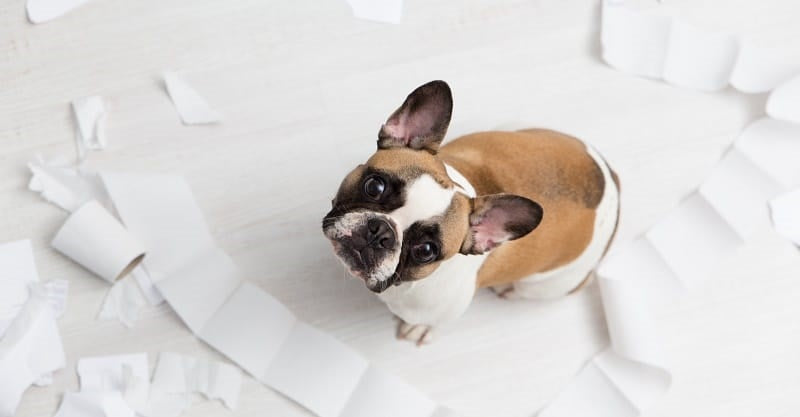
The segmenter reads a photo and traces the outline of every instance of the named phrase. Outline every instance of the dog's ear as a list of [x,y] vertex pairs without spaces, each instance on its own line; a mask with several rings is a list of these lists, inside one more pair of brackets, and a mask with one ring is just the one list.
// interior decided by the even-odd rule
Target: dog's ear
[[452,115],[452,93],[446,82],[438,80],[432,81],[417,88],[408,96],[404,102],[387,120],[380,130],[378,137],[378,148],[383,149],[398,147],[407,147],[418,150],[426,150],[435,154],[446,133]]
[[510,194],[495,194],[478,197],[472,200],[473,207],[469,219],[469,230],[466,238],[462,245],[461,254],[483,254],[505,242],[523,237],[536,228],[541,222],[543,215],[543,210],[540,205],[527,198]]

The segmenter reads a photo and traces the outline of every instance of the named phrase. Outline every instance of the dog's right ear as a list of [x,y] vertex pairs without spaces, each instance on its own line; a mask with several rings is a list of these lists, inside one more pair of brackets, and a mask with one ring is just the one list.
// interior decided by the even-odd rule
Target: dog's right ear
[[484,254],[505,242],[523,237],[535,229],[540,223],[543,217],[543,209],[538,203],[521,196],[509,194],[494,194],[475,198],[472,202],[473,208],[469,218],[469,230],[461,249],[461,254]]
[[426,150],[432,153],[436,153],[446,133],[451,118],[453,101],[451,90],[445,81],[432,81],[417,88],[409,95],[401,106],[390,116],[380,130],[378,137],[378,148],[383,149],[398,147],[406,147],[418,150]]

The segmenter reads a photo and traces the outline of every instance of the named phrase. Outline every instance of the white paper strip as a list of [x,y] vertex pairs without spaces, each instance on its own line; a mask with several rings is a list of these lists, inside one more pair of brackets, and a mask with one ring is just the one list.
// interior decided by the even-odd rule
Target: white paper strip
[[766,105],[766,112],[770,117],[795,123],[800,123],[800,75],[798,75],[779,85],[771,92]]
[[693,193],[647,232],[646,236],[670,268],[687,288],[706,278],[725,256],[733,253],[742,241],[735,231],[699,193]]
[[175,106],[184,124],[206,124],[221,122],[221,115],[210,107],[206,100],[201,96],[191,87],[177,74],[173,72],[164,72],[163,77],[167,91]]
[[779,183],[756,165],[738,149],[733,147],[713,169],[711,173],[700,187],[699,192],[720,215],[726,220],[742,239],[746,239],[756,231],[769,225],[767,208],[764,202],[778,194],[782,188]]
[[29,297],[29,285],[36,282],[38,275],[35,265],[30,241],[25,240],[0,244],[0,339],[4,335],[5,331],[19,313]]
[[129,328],[133,326],[138,317],[140,311],[148,303],[142,293],[136,280],[131,277],[128,277],[115,282],[106,295],[104,302],[98,315],[98,319],[106,320],[117,319],[124,325]]
[[742,92],[756,93],[769,91],[800,70],[798,63],[787,62],[781,55],[748,41],[741,42],[731,34],[713,33],[695,27],[675,18],[657,15],[647,11],[634,10],[626,6],[624,1],[603,0],[601,38],[603,59],[612,67],[631,74],[653,78],[662,78],[673,84],[705,91],[719,90],[730,84]]
[[715,91],[726,87],[736,61],[739,47],[738,41],[733,35],[709,33],[681,21],[676,20],[672,23],[663,73],[664,80],[679,86],[708,91]]
[[735,67],[731,77],[731,85],[744,93],[761,93],[769,91],[778,86],[800,70],[800,65],[787,61],[785,56],[776,50],[772,50],[749,41],[743,41]]
[[51,243],[53,247],[68,257],[101,277],[107,281],[112,283],[124,276],[137,266],[144,256],[144,248],[111,214],[95,201],[90,201],[79,208],[70,216],[58,232]]
[[789,239],[795,244],[800,246],[800,187],[788,193],[782,195],[770,201],[772,219],[776,231],[783,236]]
[[89,1],[90,0],[28,0],[26,5],[28,17],[31,22],[36,24],[43,23],[61,16],[75,8],[76,8]]
[[187,395],[195,392],[203,394],[207,399],[219,399],[229,409],[236,409],[242,382],[241,371],[234,366],[215,361],[190,357],[168,352],[162,352],[159,357],[158,364],[154,372],[151,393],[166,394],[179,394],[188,400]]
[[84,97],[86,98],[77,99],[72,102],[72,108],[78,128],[76,136],[78,155],[79,160],[83,160],[88,150],[103,150],[106,146],[105,125],[106,115],[106,111],[103,99],[99,96]]
[[602,5],[602,19],[601,38],[603,59],[611,66],[625,72],[653,78],[661,78],[663,74],[666,55],[670,36],[671,18],[646,14],[634,11],[623,6],[604,1]]
[[[182,179],[170,176],[102,173],[102,178],[121,218],[131,232],[144,242],[150,251],[144,263],[156,287],[186,324],[203,340],[224,354],[258,379],[288,396],[321,417],[343,417],[346,407],[365,414],[372,405],[359,403],[354,397],[359,390],[368,390],[361,383],[369,364],[362,357],[331,337],[297,320],[292,313],[271,296],[256,286],[241,280],[238,270],[227,255],[218,248],[211,237],[187,185]],[[377,381],[384,373],[369,373],[370,384],[400,387],[395,379]],[[409,404],[409,410],[425,410],[423,395],[418,393]],[[427,417],[446,412],[431,409]],[[377,410],[370,415],[382,415]]]
[[43,291],[33,291],[22,309],[6,331],[5,335],[0,341],[0,417],[12,417],[25,390],[44,376],[64,367],[65,358],[54,315]]
[[785,189],[800,185],[800,163],[798,163],[798,155],[800,155],[800,125],[768,118],[764,118],[751,123],[740,135],[734,146],[745,155],[756,165],[774,179]]
[[403,0],[347,0],[356,18],[380,22],[399,24],[402,17]]

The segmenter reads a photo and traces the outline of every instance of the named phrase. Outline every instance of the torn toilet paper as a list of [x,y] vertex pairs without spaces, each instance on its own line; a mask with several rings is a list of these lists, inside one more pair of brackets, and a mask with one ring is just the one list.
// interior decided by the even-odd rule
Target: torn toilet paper
[[210,107],[206,100],[201,96],[182,78],[176,72],[163,72],[163,78],[166,89],[184,124],[209,124],[221,121],[221,115]]
[[[741,242],[768,223],[767,202],[788,187],[800,184],[800,165],[796,163],[800,150],[800,125],[764,118],[749,125],[700,187],[639,238],[625,245],[615,247],[598,268],[597,272],[612,346],[595,356],[565,389],[539,413],[539,417],[630,417],[639,415],[669,388],[671,376],[655,330],[654,312],[709,275],[720,261],[734,252]],[[741,43],[733,36],[706,32],[674,19],[629,9],[621,2],[603,1],[602,30],[603,59],[611,66],[632,74],[662,79],[673,84],[700,90],[718,90],[730,84],[744,92],[763,92],[780,85],[797,67],[781,61],[749,43]],[[792,79],[772,93],[768,114],[788,120],[795,120],[800,103],[800,92]],[[798,196],[772,200],[773,216],[777,229],[786,232],[798,225],[788,211],[800,209]]]
[[28,0],[26,7],[29,20],[34,24],[43,23],[59,17],[89,1],[90,0]]
[[0,399],[0,417],[9,417],[13,416],[24,392],[32,385],[45,385],[52,381],[52,372],[64,367],[65,358],[55,318],[63,312],[66,296],[66,284],[53,281],[45,285],[38,283],[38,278],[29,241],[19,241],[0,245],[0,318]]
[[796,245],[800,246],[800,188],[782,195],[770,201],[771,214],[774,226],[777,232],[791,241]]
[[73,112],[77,126],[76,137],[76,145],[79,160],[83,160],[89,150],[103,150],[106,146],[105,126],[106,114],[105,104],[100,96],[91,96],[74,100],[72,103]]

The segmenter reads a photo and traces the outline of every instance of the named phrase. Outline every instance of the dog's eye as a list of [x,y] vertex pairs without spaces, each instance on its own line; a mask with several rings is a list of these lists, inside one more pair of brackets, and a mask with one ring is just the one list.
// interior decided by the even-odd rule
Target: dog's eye
[[439,248],[435,243],[431,242],[425,242],[413,246],[411,252],[412,256],[417,263],[422,264],[428,263],[434,260],[438,256]]
[[382,178],[375,176],[371,176],[366,178],[363,184],[363,191],[365,196],[373,200],[379,200],[382,195],[385,191],[386,185]]

